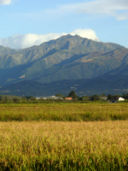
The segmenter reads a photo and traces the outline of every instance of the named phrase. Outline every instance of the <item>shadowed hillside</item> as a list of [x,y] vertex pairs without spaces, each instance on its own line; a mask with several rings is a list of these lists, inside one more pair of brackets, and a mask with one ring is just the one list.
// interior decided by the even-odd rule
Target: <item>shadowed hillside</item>
[[[67,35],[55,40],[44,43],[39,46],[35,46],[27,49],[19,50],[12,50],[8,48],[0,47],[0,77],[1,93],[18,94],[28,94],[32,95],[39,94],[54,94],[57,92],[66,92],[75,87],[75,90],[79,93],[106,92],[113,91],[118,88],[121,89],[127,89],[127,71],[128,72],[126,64],[128,63],[128,49],[116,44],[110,43],[106,43],[98,42],[76,36]],[[124,83],[126,86],[123,87]],[[120,82],[120,84],[117,83]]]

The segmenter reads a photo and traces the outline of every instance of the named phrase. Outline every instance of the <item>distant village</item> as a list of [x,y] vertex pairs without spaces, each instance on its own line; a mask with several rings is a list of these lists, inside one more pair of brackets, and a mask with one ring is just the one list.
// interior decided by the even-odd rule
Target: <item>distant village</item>
[[128,94],[118,95],[110,95],[112,94],[107,95],[101,94],[103,95],[96,95],[86,96],[82,96],[82,97],[77,95],[75,91],[70,91],[68,95],[67,96],[61,95],[63,94],[58,94],[50,96],[34,96],[36,97],[32,96],[16,96],[0,95],[0,103],[10,103],[12,102],[17,103],[32,102],[36,103],[40,102],[51,101],[67,101],[65,102],[72,101],[79,101],[83,102],[96,101],[116,103],[117,102],[128,102]]
[[92,96],[88,97],[90,96],[77,97],[73,98],[75,97],[66,96],[68,97],[63,97],[56,95],[58,96],[52,95],[54,96],[40,97],[36,97],[36,100],[60,100],[71,101],[75,100],[88,101],[104,101],[119,102],[123,102],[127,100],[128,99],[123,98],[125,97],[119,96],[113,96],[110,98],[107,96],[102,96],[102,95],[100,96],[96,95]]

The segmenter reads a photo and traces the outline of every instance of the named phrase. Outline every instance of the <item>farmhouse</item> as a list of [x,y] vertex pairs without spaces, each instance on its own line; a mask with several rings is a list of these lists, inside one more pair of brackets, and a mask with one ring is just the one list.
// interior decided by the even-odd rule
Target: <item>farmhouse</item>
[[71,101],[72,99],[72,97],[65,97],[65,100]]
[[124,101],[125,101],[125,98],[121,97],[119,97],[118,100],[119,102]]

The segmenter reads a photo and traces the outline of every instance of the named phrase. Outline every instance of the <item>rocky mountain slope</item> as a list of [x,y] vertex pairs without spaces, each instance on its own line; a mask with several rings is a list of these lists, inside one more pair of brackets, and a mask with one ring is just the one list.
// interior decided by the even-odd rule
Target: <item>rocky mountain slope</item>
[[[98,42],[76,36],[67,35],[55,40],[44,43],[39,46],[35,46],[27,49],[21,50],[13,50],[8,48],[0,47],[0,93],[6,94],[31,95],[48,95],[58,93],[66,93],[70,91],[70,89],[74,89],[80,94],[90,94],[95,93],[110,92],[116,92],[115,89],[127,90],[128,56],[128,49],[121,46],[117,44],[110,43],[106,43]],[[116,83],[120,82],[120,86]],[[123,87],[125,81],[126,86]]]

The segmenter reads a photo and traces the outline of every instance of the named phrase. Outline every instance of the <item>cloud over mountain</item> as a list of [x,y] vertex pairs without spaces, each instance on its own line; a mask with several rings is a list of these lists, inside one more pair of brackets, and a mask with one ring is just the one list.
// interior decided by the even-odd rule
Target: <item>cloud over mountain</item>
[[86,38],[97,41],[98,40],[99,40],[97,36],[96,35],[95,31],[94,31],[91,29],[76,29],[78,30],[74,30],[73,32],[69,33],[74,36],[75,35],[79,35],[81,37]]
[[70,33],[53,33],[38,35],[40,34],[33,34],[17,35],[1,39],[0,40],[0,45],[7,47],[13,48],[16,49],[21,49],[30,47],[36,45],[40,45],[42,43],[46,42],[50,40],[56,39],[62,36],[69,34],[74,35],[78,35],[84,38],[87,38],[93,40],[98,40],[97,36],[96,35],[95,31],[94,31],[91,29],[77,29]]
[[11,0],[0,0],[0,5],[7,5],[11,4]]

